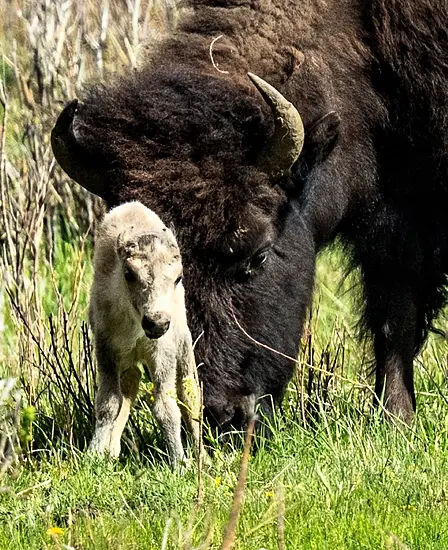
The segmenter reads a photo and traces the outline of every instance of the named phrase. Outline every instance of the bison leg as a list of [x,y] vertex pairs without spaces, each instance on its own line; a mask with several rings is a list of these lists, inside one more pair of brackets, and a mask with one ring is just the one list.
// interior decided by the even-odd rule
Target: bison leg
[[376,363],[375,401],[378,405],[381,399],[387,411],[409,423],[412,419],[416,404],[413,377],[413,361],[416,349],[417,325],[417,309],[414,297],[411,291],[399,286],[392,287],[388,286],[372,285],[367,287],[368,298],[366,315],[368,323],[374,334],[374,344]]

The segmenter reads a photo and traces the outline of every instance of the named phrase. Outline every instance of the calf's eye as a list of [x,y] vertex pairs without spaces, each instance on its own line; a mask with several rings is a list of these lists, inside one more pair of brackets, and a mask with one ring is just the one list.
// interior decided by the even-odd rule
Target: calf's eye
[[176,279],[175,284],[176,287],[182,280],[182,275],[181,275]]

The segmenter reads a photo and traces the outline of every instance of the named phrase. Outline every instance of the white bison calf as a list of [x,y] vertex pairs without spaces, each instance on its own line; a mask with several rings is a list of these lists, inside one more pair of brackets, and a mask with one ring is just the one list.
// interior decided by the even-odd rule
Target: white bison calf
[[99,387],[95,405],[96,419],[95,432],[90,447],[92,451],[116,457],[120,451],[120,439],[133,402],[136,398],[141,375],[138,363],[142,363],[150,372],[154,388],[153,412],[165,437],[173,466],[186,460],[181,439],[181,413],[197,447],[200,437],[198,419],[200,408],[196,369],[190,332],[187,325],[182,280],[182,266],[180,253],[175,237],[156,214],[138,202],[129,202],[113,209],[106,215],[100,228],[95,250],[95,270],[90,303],[90,321],[94,333],[96,354],[99,372]]

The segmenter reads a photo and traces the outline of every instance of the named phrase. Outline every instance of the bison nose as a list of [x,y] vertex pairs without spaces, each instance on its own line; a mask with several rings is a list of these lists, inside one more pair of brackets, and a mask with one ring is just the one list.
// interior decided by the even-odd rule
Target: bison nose
[[142,327],[147,337],[151,339],[155,339],[159,338],[165,334],[169,328],[170,324],[170,320],[165,317],[159,316],[155,317],[149,317],[145,315],[142,321]]

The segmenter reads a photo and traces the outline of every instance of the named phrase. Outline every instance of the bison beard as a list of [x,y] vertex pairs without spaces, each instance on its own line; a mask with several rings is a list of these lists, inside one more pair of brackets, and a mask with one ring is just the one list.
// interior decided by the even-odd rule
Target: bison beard
[[[256,3],[223,0],[219,2],[194,1],[181,17],[177,33],[156,46],[142,70],[116,79],[114,83],[92,88],[80,104],[72,103],[63,111],[53,132],[53,146],[56,157],[69,175],[112,205],[138,199],[175,226],[184,257],[187,308],[193,338],[204,331],[196,350],[207,416],[219,428],[244,424],[246,397],[254,394],[267,414],[279,402],[293,373],[293,363],[251,343],[236,326],[232,313],[251,336],[288,355],[295,356],[306,310],[311,300],[316,252],[338,236],[363,275],[365,308],[364,327],[373,334],[376,359],[376,391],[390,411],[410,421],[414,410],[413,360],[445,299],[444,286],[448,265],[447,179],[448,94],[448,36],[444,3],[432,0],[312,1],[261,0]],[[303,152],[290,170],[275,170],[265,157],[275,127],[271,109],[246,75],[250,70],[273,84],[299,110],[306,131]],[[224,37],[214,43],[213,60],[225,73],[216,71],[209,58],[209,44],[218,34]]]

